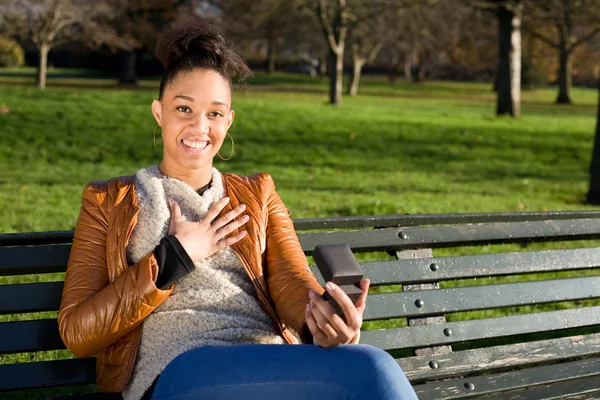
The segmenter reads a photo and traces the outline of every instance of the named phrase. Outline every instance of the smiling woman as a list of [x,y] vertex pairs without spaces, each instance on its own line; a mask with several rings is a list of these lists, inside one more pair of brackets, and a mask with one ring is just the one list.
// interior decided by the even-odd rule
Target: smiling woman
[[[185,176],[195,180],[189,182],[196,188],[208,184],[212,175],[211,169],[212,159],[216,156],[234,119],[234,112],[231,108],[231,96],[230,83],[219,73],[213,70],[196,69],[182,72],[166,87],[158,100],[153,101],[152,110],[157,122],[162,128],[164,151],[163,159],[159,169],[168,176]],[[201,170],[203,174],[193,173]]]
[[248,177],[219,172],[212,166],[235,115],[231,108],[232,82],[245,79],[250,71],[238,54],[213,28],[196,18],[186,18],[169,25],[157,48],[157,55],[165,67],[158,100],[152,101],[152,112],[162,132],[164,146],[161,164],[138,170],[136,175],[89,183],[84,190],[67,270],[58,320],[61,337],[68,348],[78,357],[97,355],[97,387],[103,392],[121,392],[126,400],[147,398],[182,399],[280,398],[297,399],[417,399],[395,360],[382,350],[357,344],[370,281],[361,282],[362,294],[355,304],[335,284],[328,282],[325,288],[341,307],[342,317],[321,297],[324,291],[311,273],[291,221],[269,174],[261,173]]

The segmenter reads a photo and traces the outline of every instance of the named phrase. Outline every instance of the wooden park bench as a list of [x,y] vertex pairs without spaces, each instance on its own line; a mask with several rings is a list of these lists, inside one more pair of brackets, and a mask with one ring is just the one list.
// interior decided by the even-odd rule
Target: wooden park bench
[[[308,256],[317,244],[348,243],[355,253],[374,253],[360,259],[387,259],[375,262],[361,262],[366,275],[377,289],[369,296],[361,342],[385,349],[395,356],[422,399],[488,398],[493,399],[600,399],[600,247],[600,212],[566,212],[562,213],[522,213],[431,215],[410,215],[309,219],[295,221],[301,242]],[[64,359],[56,361],[40,361],[31,355],[28,362],[0,365],[0,399],[20,391],[19,398],[28,393],[34,398],[64,395],[65,391],[29,392],[25,389],[84,386],[84,391],[92,392],[95,373],[94,359]],[[73,233],[69,232],[0,234],[0,277],[65,271]],[[0,355],[65,349],[58,333],[55,314],[41,319],[0,323]],[[0,284],[0,315],[55,311],[60,303],[62,282]],[[529,243],[557,241],[552,250],[540,250],[543,246]],[[108,395],[86,394],[86,398],[108,399]],[[447,255],[433,257],[431,249]],[[491,246],[508,243],[518,244],[510,246]],[[441,248],[458,248],[451,252]]]

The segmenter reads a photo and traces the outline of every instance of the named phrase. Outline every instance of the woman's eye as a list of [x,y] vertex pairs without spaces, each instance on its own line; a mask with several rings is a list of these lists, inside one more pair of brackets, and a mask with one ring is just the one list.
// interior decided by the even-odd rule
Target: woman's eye
[[215,117],[222,117],[223,115],[222,113],[218,112],[213,112],[209,113],[210,116]]
[[185,106],[179,106],[175,108],[177,109],[175,110],[186,113],[191,112],[191,109],[189,107]]

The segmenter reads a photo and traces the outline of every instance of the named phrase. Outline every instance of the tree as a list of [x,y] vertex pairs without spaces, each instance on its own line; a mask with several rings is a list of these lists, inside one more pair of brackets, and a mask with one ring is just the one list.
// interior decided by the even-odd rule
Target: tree
[[496,14],[498,19],[499,57],[497,75],[497,115],[509,115],[516,118],[520,116],[521,59],[521,24],[523,8],[522,4],[520,0],[515,0],[511,2],[505,2],[497,7]]
[[180,15],[183,7],[190,6],[186,12],[191,12],[192,1],[183,0],[104,0],[94,2],[94,13],[86,17],[83,25],[85,42],[92,48],[98,48],[105,47],[118,54],[118,68],[119,82],[123,84],[137,84],[137,75],[136,68],[138,51],[147,48],[152,49],[163,26]]
[[344,61],[344,55],[350,19],[350,11],[348,7],[347,0],[316,0],[314,11],[324,36],[329,48],[329,52],[327,66],[330,82],[329,93],[330,103],[334,105],[342,105],[342,85]]
[[595,137],[590,168],[590,180],[589,189],[586,198],[587,202],[591,204],[598,205],[600,204],[600,78],[598,82],[599,100],[597,110],[597,117],[595,133]]
[[497,94],[497,115],[509,115],[516,118],[520,116],[521,60],[522,56],[521,43],[521,27],[523,12],[523,2],[519,0],[471,0],[472,5],[495,13],[498,24],[498,64],[496,74],[495,87]]
[[382,13],[392,13],[398,6],[406,1],[414,2],[418,0],[303,0],[306,9],[311,10],[317,21],[319,27],[328,46],[329,53],[328,58],[328,71],[330,82],[329,93],[330,103],[339,106],[342,102],[342,85],[344,66],[344,57],[348,36],[352,28],[357,26],[357,21],[366,21]]
[[23,40],[30,40],[35,46],[38,51],[39,57],[37,80],[40,89],[45,89],[46,85],[48,54],[55,47],[79,37],[82,17],[89,10],[86,4],[78,4],[71,0],[11,0],[5,3],[6,11],[4,15],[4,22],[10,35]]
[[265,44],[266,52],[265,70],[270,73],[275,71],[277,56],[279,49],[293,40],[306,21],[304,16],[299,13],[294,0],[219,0],[217,3],[222,16],[222,21],[228,36],[234,38],[238,41],[259,41]]
[[[600,31],[600,18],[598,14],[600,10],[597,0],[547,0],[545,1],[525,1],[525,21],[524,28],[533,36],[549,45],[557,51],[559,59],[559,69],[558,78],[559,92],[556,102],[560,104],[568,104],[572,103],[570,92],[572,80],[572,54],[578,47],[594,38]],[[553,27],[555,32],[554,39],[547,30],[548,27]]]
[[351,47],[352,53],[352,72],[348,84],[347,94],[351,96],[356,96],[358,93],[358,88],[363,66],[367,63],[373,62],[384,44],[380,42],[369,42],[367,38],[363,37],[362,39],[358,39],[353,42]]

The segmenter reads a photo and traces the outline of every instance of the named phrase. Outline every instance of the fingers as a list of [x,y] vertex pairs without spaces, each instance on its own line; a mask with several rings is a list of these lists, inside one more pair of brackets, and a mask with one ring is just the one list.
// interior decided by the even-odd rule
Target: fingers
[[[344,315],[346,320],[346,324],[349,328],[353,330],[360,329],[361,322],[360,321],[360,317],[357,311],[356,307],[351,300],[337,285],[332,282],[327,282],[326,289],[330,294],[336,301],[341,309]],[[360,296],[364,296],[364,293]]]
[[[314,305],[311,302],[310,307],[310,311],[312,316],[316,322],[319,328],[329,339],[333,339],[337,338],[338,334],[337,330],[333,327],[329,318],[327,318],[331,316],[326,316],[324,312],[321,311],[319,307]],[[332,318],[333,315],[338,316],[333,313]]]
[[218,231],[220,229],[225,226],[236,218],[243,212],[246,210],[246,206],[243,204],[241,204],[234,209],[235,210],[230,211],[223,216],[213,221],[213,219],[208,219],[206,220],[211,221],[211,225],[214,229]]
[[228,247],[236,243],[245,237],[247,233],[246,231],[242,231],[232,236],[224,238],[218,241],[216,245],[216,251],[218,251],[226,247]]
[[328,344],[329,342],[325,334],[319,327],[315,319],[312,314],[310,304],[307,304],[306,308],[305,317],[306,322],[309,329],[314,338],[314,342],[319,344],[319,346],[325,347],[329,347]]
[[226,206],[229,203],[230,199],[229,197],[224,197],[212,206],[205,215],[203,219],[203,220],[208,222],[210,224],[217,217]]
[[181,210],[178,204],[173,200],[169,200],[169,203],[171,212],[171,216],[169,230],[169,234],[174,234],[175,232],[176,223],[183,219],[182,216]]
[[223,238],[243,225],[248,222],[249,218],[248,214],[243,216],[229,223],[216,231],[215,233],[218,238]]
[[[326,286],[326,290],[337,303],[343,314],[346,321],[343,320],[336,314],[330,318],[328,308],[319,303],[320,310],[327,316],[337,332],[346,338],[350,339],[354,336],[355,332],[360,330],[362,323],[362,314],[364,310],[358,310],[349,297],[337,285],[332,282],[327,282]],[[327,303],[326,303],[329,309],[333,308]],[[365,296],[364,291],[362,296]]]
[[319,327],[326,335],[330,340],[334,340],[341,343],[349,340],[352,336],[346,323],[335,311],[331,305],[320,296],[314,292],[310,292],[311,300],[311,312]]
[[368,293],[368,292],[370,285],[370,280],[368,279],[362,279],[360,283],[361,288],[363,293],[361,295],[354,306],[362,313],[364,310],[366,306],[366,300]]

